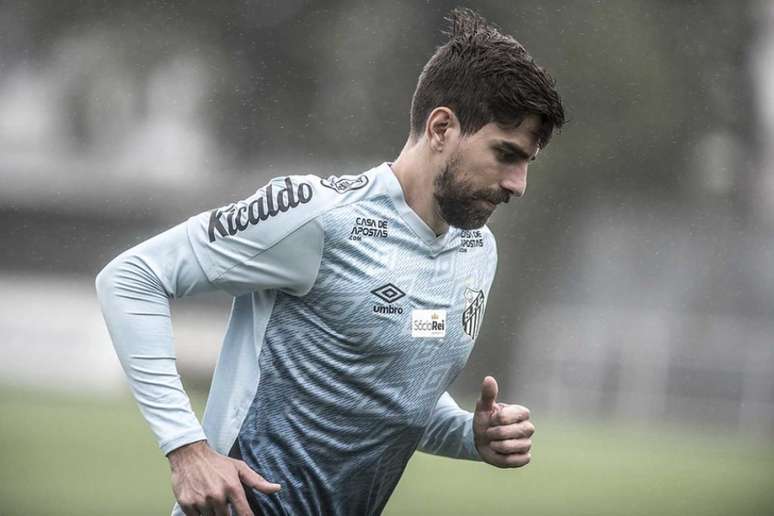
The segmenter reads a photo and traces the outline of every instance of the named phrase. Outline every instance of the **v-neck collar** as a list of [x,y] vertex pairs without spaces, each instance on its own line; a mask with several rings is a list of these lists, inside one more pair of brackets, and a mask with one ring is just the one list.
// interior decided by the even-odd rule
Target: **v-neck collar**
[[434,230],[428,226],[426,222],[407,204],[402,187],[397,177],[394,173],[389,162],[385,162],[377,167],[378,173],[384,176],[386,185],[392,199],[394,205],[404,220],[411,228],[433,251],[438,252],[444,249],[451,237],[452,229],[451,225],[443,234],[436,236]]

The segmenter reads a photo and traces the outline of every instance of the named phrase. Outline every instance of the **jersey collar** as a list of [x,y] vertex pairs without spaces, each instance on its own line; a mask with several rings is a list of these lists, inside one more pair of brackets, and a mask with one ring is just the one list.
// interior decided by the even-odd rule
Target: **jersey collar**
[[407,203],[404,194],[402,187],[399,181],[392,170],[391,163],[385,162],[377,167],[378,173],[385,178],[385,183],[395,206],[397,210],[404,220],[411,228],[433,251],[438,252],[444,249],[450,239],[450,235],[452,231],[451,227],[443,234],[436,236],[434,232]]

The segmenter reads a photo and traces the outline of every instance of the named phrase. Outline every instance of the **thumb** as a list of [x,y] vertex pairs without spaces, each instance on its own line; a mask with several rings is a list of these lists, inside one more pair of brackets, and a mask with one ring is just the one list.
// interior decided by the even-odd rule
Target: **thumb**
[[259,491],[266,494],[271,494],[280,490],[281,486],[278,484],[269,482],[253,470],[245,463],[240,461],[236,463],[239,476],[242,483],[253,487]]
[[484,378],[481,387],[481,393],[480,398],[477,403],[476,410],[483,412],[489,412],[493,410],[495,406],[495,402],[498,392],[498,386],[496,380],[490,376]]

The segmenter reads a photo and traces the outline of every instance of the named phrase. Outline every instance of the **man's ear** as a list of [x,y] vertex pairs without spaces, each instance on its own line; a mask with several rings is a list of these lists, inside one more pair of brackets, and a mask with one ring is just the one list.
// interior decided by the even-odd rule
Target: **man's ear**
[[456,139],[459,134],[459,123],[457,117],[451,109],[442,106],[434,109],[428,117],[425,130],[425,135],[428,139],[430,147],[434,152],[442,152],[452,140]]

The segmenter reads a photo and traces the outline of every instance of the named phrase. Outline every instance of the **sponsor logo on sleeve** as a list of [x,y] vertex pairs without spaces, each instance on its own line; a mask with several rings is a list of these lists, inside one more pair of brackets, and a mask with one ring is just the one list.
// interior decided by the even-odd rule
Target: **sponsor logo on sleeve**
[[368,184],[368,177],[364,175],[360,175],[356,176],[339,176],[341,177],[331,176],[326,179],[321,179],[321,183],[322,185],[335,191],[340,194],[351,190],[356,190],[362,188]]
[[412,312],[411,331],[414,338],[443,338],[446,334],[446,310],[440,309],[414,309]]
[[466,288],[464,295],[465,301],[465,305],[462,316],[462,325],[465,333],[475,340],[478,334],[480,328],[484,303],[484,295],[483,291]]
[[258,196],[248,203],[246,202],[233,203],[225,207],[214,210],[210,212],[208,231],[209,242],[214,242],[218,236],[222,237],[233,236],[249,227],[303,204],[307,203],[313,198],[313,190],[310,184],[303,181],[294,186],[290,178],[285,178],[285,187],[275,191],[272,183],[265,187],[263,194]]

